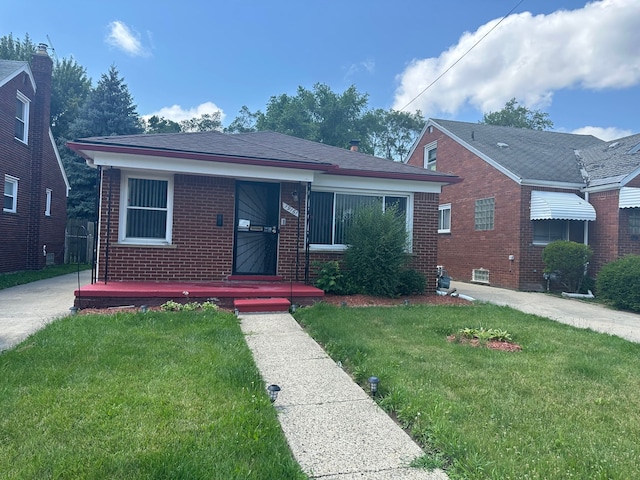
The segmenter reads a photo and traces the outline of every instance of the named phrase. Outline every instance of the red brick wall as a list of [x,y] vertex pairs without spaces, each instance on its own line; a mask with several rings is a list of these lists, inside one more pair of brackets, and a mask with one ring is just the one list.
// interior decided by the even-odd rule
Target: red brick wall
[[591,193],[589,197],[589,201],[596,210],[596,222],[590,222],[589,235],[589,243],[593,251],[593,255],[590,267],[590,275],[595,276],[597,272],[603,265],[618,258],[619,254],[618,240],[620,224],[619,190]]
[[[235,215],[235,180],[227,178],[174,175],[174,205],[172,246],[146,246],[118,244],[118,225],[120,193],[120,171],[107,169],[103,171],[100,229],[99,264],[98,281],[104,281],[107,245],[104,239],[108,220],[109,175],[113,176],[111,187],[112,205],[108,267],[108,279],[112,281],[189,281],[196,282],[224,280],[232,274]],[[304,228],[305,184],[283,183],[281,187],[281,199],[299,211],[298,218],[281,208],[280,218],[285,220],[284,225],[280,221],[278,264],[276,273],[286,280],[303,280],[305,271]],[[217,217],[220,213],[223,217],[223,226],[217,227]],[[298,202],[292,198],[292,191],[298,192]]]
[[[42,249],[46,244],[48,253],[54,253],[56,264],[64,260],[64,232],[66,220],[66,186],[49,137],[51,77],[52,62],[49,57],[35,55],[31,65],[38,92],[33,91],[31,82],[25,74],[20,74],[0,88],[0,179],[4,182],[4,175],[8,174],[18,178],[18,210],[16,214],[0,212],[0,230],[2,237],[0,243],[0,273],[29,269],[40,269],[46,264]],[[28,145],[23,144],[14,138],[16,94],[18,90],[30,99]],[[46,188],[52,189],[51,216],[45,217]]]
[[[437,139],[437,170],[459,176],[465,179],[461,183],[445,186],[439,200],[440,204],[451,203],[451,233],[438,235],[438,264],[443,265],[451,277],[456,280],[467,281],[472,280],[472,270],[482,268],[489,270],[489,278],[492,285],[514,288],[520,288],[521,269],[527,265],[528,259],[522,258],[521,228],[518,221],[522,213],[522,193],[520,187],[512,180],[435,128],[432,133],[426,132],[408,163],[417,166],[424,166],[423,146]],[[494,229],[486,231],[475,231],[475,200],[491,197],[495,198]],[[514,261],[509,261],[509,255],[514,255]]]

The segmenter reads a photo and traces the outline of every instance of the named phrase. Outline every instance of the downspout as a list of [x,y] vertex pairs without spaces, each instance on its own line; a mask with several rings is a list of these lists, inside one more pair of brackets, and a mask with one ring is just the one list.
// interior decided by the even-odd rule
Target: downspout
[[304,233],[305,253],[305,273],[304,278],[305,284],[309,284],[309,262],[310,258],[309,241],[309,233],[310,219],[309,208],[310,200],[309,200],[311,189],[311,182],[307,182],[305,194],[305,229]]
[[110,236],[112,197],[113,166],[111,166],[109,170],[109,182],[108,203],[106,235],[105,256],[105,263],[104,284],[107,284],[108,276],[109,253],[110,241]]
[[299,243],[301,235],[301,221],[300,217],[301,207],[301,199],[299,194],[298,197],[298,203],[297,207],[298,211],[297,224],[297,230],[296,249],[296,253],[295,268],[296,266],[295,275],[295,279],[297,283],[299,280],[300,247]]
[[[584,243],[585,245],[589,245],[589,221],[585,219],[584,226]],[[585,193],[585,202],[586,200],[589,204],[589,193],[587,190]]]

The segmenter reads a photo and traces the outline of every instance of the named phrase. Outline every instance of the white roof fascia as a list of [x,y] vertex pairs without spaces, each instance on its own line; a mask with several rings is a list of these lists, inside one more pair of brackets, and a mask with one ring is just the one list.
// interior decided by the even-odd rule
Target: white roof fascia
[[479,157],[496,169],[520,185],[523,179],[504,167],[500,164],[481,152],[471,145],[458,137],[446,129],[435,122],[433,122],[432,125],[436,126],[442,131],[459,144]]
[[537,220],[560,219],[589,221],[596,221],[596,213],[594,207],[588,202],[577,195],[572,193],[540,191],[531,191],[530,214],[530,220]]
[[51,142],[53,149],[55,155],[61,172],[63,177],[66,188],[66,196],[68,197],[71,188],[59,152],[50,128],[49,129],[49,138]]
[[619,198],[619,208],[640,208],[640,188],[634,187],[624,187],[620,189]]
[[582,190],[586,186],[582,183],[577,183],[561,182],[551,181],[537,180],[523,179],[520,184],[523,186],[544,187],[556,188],[571,189],[578,190],[578,191]]
[[409,180],[403,180],[369,177],[347,176],[324,174],[316,174],[315,178],[312,185],[313,190],[323,189],[328,190],[336,189],[353,190],[366,190],[375,192],[400,193],[441,193],[442,184],[437,182],[428,182]]
[[159,172],[167,172],[175,174],[185,174],[219,176],[248,179],[302,182],[313,182],[316,172],[308,170],[242,164],[184,159],[179,159],[149,155],[138,155],[103,152],[94,152],[94,158],[86,162],[91,166],[111,167],[129,170],[141,170]]

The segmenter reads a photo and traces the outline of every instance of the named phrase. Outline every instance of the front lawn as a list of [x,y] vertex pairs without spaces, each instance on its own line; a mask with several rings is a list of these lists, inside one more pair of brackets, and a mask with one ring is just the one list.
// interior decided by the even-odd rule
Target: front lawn
[[250,352],[245,343],[236,318],[232,314],[217,312],[150,312],[144,313],[120,313],[113,315],[83,315],[68,317],[54,322],[13,349],[0,353],[0,477],[4,479],[99,478],[155,479],[236,479],[307,478],[293,459]]
[[[640,346],[618,338],[578,329],[508,308],[485,304],[469,306],[413,306],[348,308],[320,304],[296,311],[296,317],[336,361],[340,361],[366,389],[369,375],[380,377],[378,402],[398,419],[429,454],[422,460],[425,466],[444,466],[452,479],[630,479],[640,477]],[[515,352],[499,351],[448,341],[447,337],[465,328],[505,329],[523,349]]]

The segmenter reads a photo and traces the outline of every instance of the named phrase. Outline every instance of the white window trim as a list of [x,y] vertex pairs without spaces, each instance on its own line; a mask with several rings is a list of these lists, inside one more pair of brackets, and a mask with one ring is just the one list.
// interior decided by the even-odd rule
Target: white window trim
[[[123,172],[121,176],[120,195],[120,206],[119,221],[118,242],[123,244],[142,245],[171,245],[172,239],[174,181],[173,176],[152,175],[144,173],[127,173]],[[132,238],[126,237],[126,229],[128,194],[128,180],[132,178],[167,181],[167,225],[164,239],[137,238],[133,237]]]
[[[438,233],[450,233],[451,231],[451,203],[447,203],[449,204],[445,204],[439,205],[439,206]],[[449,228],[440,228],[441,211],[449,210]]]
[[[335,194],[359,195],[368,196],[384,196],[403,197],[407,198],[406,225],[408,240],[407,253],[412,253],[413,239],[413,221],[414,199],[414,194],[410,193],[393,191],[379,191],[373,192],[369,190],[348,189],[336,187],[337,188],[319,188],[313,189],[313,192],[325,192],[334,194],[333,212],[333,221],[335,221]],[[349,247],[344,244],[317,244],[309,243],[309,252],[343,252]]]
[[[25,144],[28,144],[29,122],[30,99],[23,94],[19,91],[17,91],[17,99],[23,103],[24,107],[24,138],[13,137]],[[14,120],[18,120],[17,116]]]
[[51,216],[51,209],[52,193],[52,189],[48,188],[46,190],[46,196],[45,213],[44,211],[45,216]]
[[[8,209],[3,207],[3,211],[7,213],[17,213],[17,206],[18,190],[19,178],[9,175],[5,175],[4,179],[5,183],[8,182],[15,186],[13,194],[13,203],[12,208]],[[3,187],[3,193],[6,194],[6,193]],[[4,194],[3,197],[4,199]]]
[[424,146],[423,155],[423,165],[425,169],[430,169],[431,165],[437,165],[437,153],[436,156],[436,161],[430,162],[429,161],[428,155],[431,150],[436,149],[437,149],[437,141],[434,141]]

